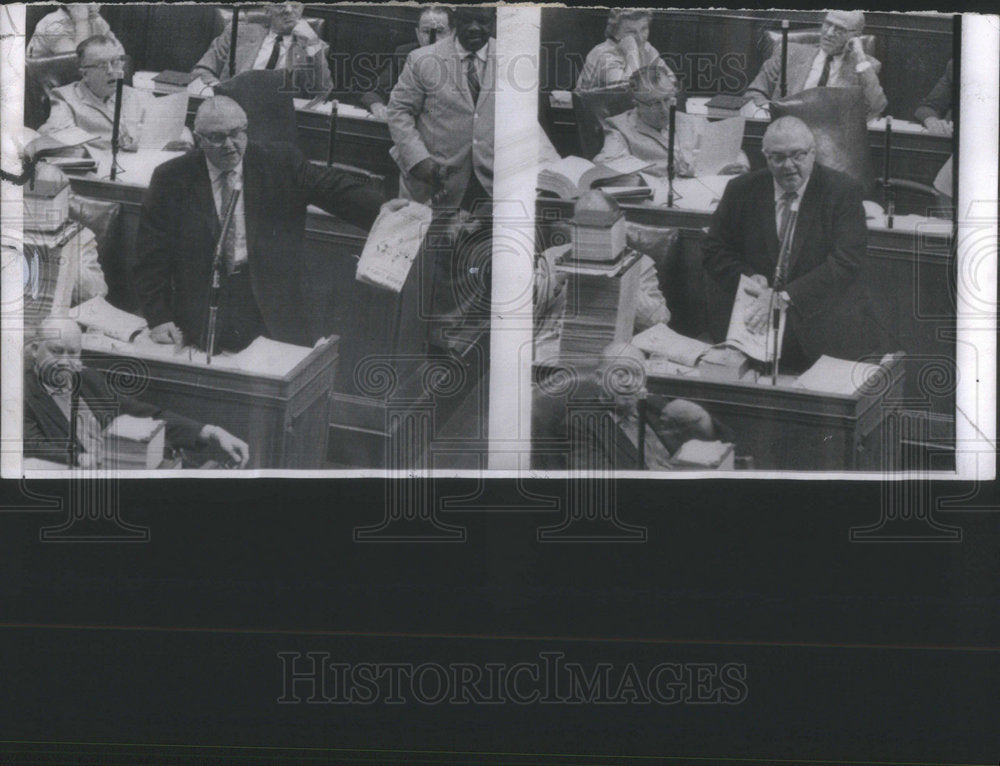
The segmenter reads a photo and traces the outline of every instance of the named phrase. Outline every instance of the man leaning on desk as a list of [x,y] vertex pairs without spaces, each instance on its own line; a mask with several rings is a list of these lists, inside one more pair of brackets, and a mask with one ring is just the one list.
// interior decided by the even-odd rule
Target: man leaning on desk
[[79,468],[99,468],[105,452],[103,433],[112,416],[124,415],[165,420],[167,445],[172,448],[196,448],[201,445],[211,445],[224,452],[235,467],[243,467],[249,460],[249,445],[219,426],[205,424],[113,391],[104,375],[81,366],[81,331],[74,320],[61,318],[48,318],[39,324],[26,346],[27,355],[24,380],[23,456],[55,462],[68,462],[72,390],[75,384],[79,395],[75,447]]
[[296,80],[310,96],[329,93],[332,82],[326,57],[328,45],[314,34],[307,24],[302,23],[303,5],[297,2],[268,4],[266,8],[268,27],[254,23],[238,22],[235,58],[235,72],[228,72],[232,31],[231,22],[213,42],[191,71],[212,87],[223,79],[230,79],[237,74],[250,70],[284,70],[290,73],[300,71],[309,74],[304,83]]
[[[205,346],[213,258],[225,210],[234,191],[241,188],[229,233],[223,244],[223,272],[217,322],[216,350],[240,351],[259,336],[304,346],[313,344],[309,310],[300,300],[301,263],[307,205],[314,204],[350,223],[368,230],[378,214],[383,199],[371,186],[340,171],[309,163],[293,145],[248,143],[246,114],[234,100],[221,96],[205,100],[196,113],[194,127],[197,148],[156,168],[142,205],[137,240],[136,289],[154,342]],[[395,210],[407,203],[397,200],[385,204]]]
[[[827,13],[822,25],[819,43],[806,45],[789,43],[787,53],[786,94],[790,96],[814,87],[861,87],[867,102],[869,120],[877,118],[887,106],[887,100],[878,78],[880,62],[864,53],[860,37],[864,27],[864,15],[859,11],[845,11],[835,10]],[[770,101],[780,99],[781,47],[779,43],[744,94],[759,106],[764,106]]]
[[[886,335],[873,315],[862,275],[867,243],[867,230],[861,187],[850,177],[815,162],[815,138],[805,123],[789,115],[772,122],[761,141],[767,167],[732,179],[712,217],[702,251],[706,270],[732,300],[742,274],[750,277],[755,284],[749,294],[756,300],[745,321],[750,331],[761,332],[767,325],[772,289],[779,280],[784,287],[776,298],[788,309],[787,329],[783,344],[782,365],[788,369],[805,369],[823,354],[845,359],[858,359],[870,353],[889,351]],[[779,274],[778,267],[781,231],[791,238],[791,248]]]

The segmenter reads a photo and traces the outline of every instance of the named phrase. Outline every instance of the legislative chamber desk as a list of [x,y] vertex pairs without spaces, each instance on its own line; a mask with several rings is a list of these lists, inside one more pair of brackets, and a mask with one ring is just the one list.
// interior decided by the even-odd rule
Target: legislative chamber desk
[[648,375],[647,384],[648,391],[673,399],[682,398],[699,404],[734,432],[738,455],[752,457],[752,467],[757,470],[844,471],[877,472],[900,468],[899,428],[890,421],[899,415],[903,384],[903,366],[897,357],[886,358],[868,386],[851,395],[822,393],[794,387],[794,376],[781,375],[775,387],[769,377],[756,382],[724,382],[683,375]]
[[83,359],[87,367],[111,374],[116,390],[136,394],[149,401],[202,422],[220,426],[247,442],[251,453],[247,468],[282,469],[324,468],[330,406],[338,359],[338,338],[332,337],[320,342],[306,357],[289,369],[276,372],[263,366],[251,372],[226,366],[224,357],[216,357],[211,365],[189,359],[185,349],[176,354],[171,347],[152,353],[139,344],[122,343],[88,334],[84,335]]
[[[311,307],[310,319],[315,337],[334,335],[339,336],[339,367],[329,419],[331,429],[328,465],[378,467],[385,463],[393,428],[385,413],[389,400],[415,402],[421,398],[419,382],[427,367],[423,324],[419,319],[419,284],[415,267],[399,295],[355,280],[356,267],[366,239],[365,232],[314,207],[307,215],[303,254],[301,289],[305,303]],[[121,289],[107,297],[115,306],[139,315],[141,311],[131,278],[136,258],[135,243],[143,194],[152,171],[140,156],[124,154],[118,156],[125,169],[118,182],[108,181],[102,167],[96,175],[70,176],[73,192],[87,197],[118,202],[121,206],[117,247],[110,263],[103,264],[106,273],[114,271],[126,278],[115,281]],[[382,374],[388,367],[396,384],[391,392],[382,390],[370,376]],[[162,161],[167,153],[157,153],[156,159]]]

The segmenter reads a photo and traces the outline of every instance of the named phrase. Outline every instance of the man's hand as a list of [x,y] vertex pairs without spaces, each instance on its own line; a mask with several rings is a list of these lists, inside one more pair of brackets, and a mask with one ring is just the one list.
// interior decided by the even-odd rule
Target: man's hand
[[184,345],[183,332],[171,321],[159,325],[150,329],[150,337],[154,342],[162,344],[168,344],[172,343],[176,345],[178,349]]
[[953,132],[953,126],[952,122],[935,117],[929,117],[924,121],[924,125],[930,133],[937,135],[951,136]]
[[219,426],[205,425],[199,435],[199,440],[208,443],[212,443],[227,454],[231,460],[235,463],[234,467],[241,468],[245,466],[249,459],[249,448],[246,443]]
[[381,207],[382,210],[388,212],[394,212],[408,206],[411,200],[400,198],[395,198],[384,203]]
[[445,190],[445,182],[450,170],[448,167],[437,162],[433,158],[427,157],[411,169],[410,173],[414,178],[430,187],[431,191],[431,202],[437,202]]
[[378,120],[387,121],[387,105],[378,102],[370,104],[369,108],[372,115]]
[[[745,326],[753,333],[760,333],[766,330],[768,322],[768,316],[771,309],[788,306],[779,292],[773,307],[771,303],[773,290],[766,285],[763,275],[755,275],[751,278],[754,284],[745,286],[745,293],[757,299],[747,310],[744,316]],[[764,280],[762,285],[760,280]]]
[[641,55],[636,37],[630,34],[625,34],[618,42],[618,46],[626,61],[629,71],[634,72],[641,67]]

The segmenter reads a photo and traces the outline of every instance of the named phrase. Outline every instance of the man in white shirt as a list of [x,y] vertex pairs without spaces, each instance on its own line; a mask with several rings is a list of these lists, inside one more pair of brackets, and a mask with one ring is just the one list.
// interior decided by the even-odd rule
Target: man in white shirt
[[[824,20],[818,45],[788,44],[786,82],[788,96],[816,87],[859,87],[863,90],[869,111],[869,119],[877,118],[885,109],[887,100],[878,79],[880,62],[863,51],[860,36],[864,27],[864,15],[859,11],[838,11],[829,11]],[[780,99],[781,48],[779,44],[745,92],[758,106],[764,106],[770,101]]]
[[238,24],[234,73],[229,70],[229,64],[232,29],[231,24],[218,36],[192,70],[209,86],[248,70],[283,70],[289,73],[297,90],[304,94],[315,95],[328,92],[333,87],[326,56],[328,45],[312,33],[307,24],[301,23],[303,8],[301,3],[290,2],[267,5],[268,27],[259,24],[242,22]]

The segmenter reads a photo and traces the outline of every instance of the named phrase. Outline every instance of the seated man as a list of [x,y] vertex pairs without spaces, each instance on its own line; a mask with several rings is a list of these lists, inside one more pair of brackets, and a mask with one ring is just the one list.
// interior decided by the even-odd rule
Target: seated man
[[30,58],[39,58],[73,53],[84,40],[94,36],[103,36],[118,43],[108,24],[99,14],[99,4],[74,3],[61,5],[56,10],[39,20],[27,45],[26,56]]
[[292,77],[295,89],[312,96],[326,93],[333,87],[327,60],[327,44],[298,26],[302,17],[303,7],[298,1],[267,5],[268,26],[242,22],[238,24],[234,73],[229,71],[229,65],[232,30],[231,24],[213,41],[209,48],[191,70],[207,84],[212,85],[248,70],[285,70]]
[[[859,11],[829,11],[824,19],[819,45],[788,44],[786,82],[789,96],[814,87],[861,87],[867,102],[869,119],[877,118],[885,109],[887,100],[878,79],[880,62],[864,53],[860,38],[864,25],[864,15]],[[759,107],[780,98],[781,48],[779,44],[745,92]]]
[[[849,176],[815,163],[815,138],[804,122],[788,115],[773,122],[765,132],[761,146],[768,167],[731,180],[713,216],[702,250],[705,271],[733,298],[741,275],[748,275],[756,285],[749,294],[757,299],[745,322],[752,332],[765,331],[773,290],[779,291],[777,300],[789,310],[782,359],[789,369],[805,369],[823,354],[845,359],[858,359],[870,353],[888,351],[887,337],[872,313],[862,274],[867,251],[867,231],[861,186]],[[777,263],[783,233],[793,243],[786,262]],[[727,326],[731,309],[715,320],[725,320],[716,329]]]
[[193,448],[199,445],[212,445],[225,452],[236,467],[245,466],[249,458],[248,444],[218,426],[201,424],[190,419],[114,391],[104,376],[81,365],[81,334],[77,323],[68,319],[49,318],[41,322],[25,348],[29,356],[25,363],[23,449],[25,457],[33,457],[55,462],[69,461],[71,390],[78,383],[77,438],[76,452],[79,466],[85,468],[99,468],[104,458],[104,441],[102,432],[116,415],[126,414],[141,418],[149,417],[166,421],[167,444],[173,448]]
[[360,95],[362,104],[367,107],[374,116],[381,120],[387,120],[387,104],[392,90],[411,52],[416,49],[428,46],[453,34],[452,12],[450,8],[435,5],[426,7],[421,13],[415,30],[417,41],[398,46],[391,57],[380,67],[377,77],[377,81],[373,89]]
[[676,77],[663,61],[655,48],[648,42],[651,12],[631,9],[613,9],[609,13],[605,31],[606,40],[593,48],[588,54],[576,85],[578,91],[594,90],[624,84],[638,70],[647,66],[656,66],[663,69],[676,86]]
[[[608,119],[605,125],[605,139],[603,148],[594,161],[599,163],[631,156],[654,163],[646,172],[652,175],[666,177],[668,173],[668,157],[671,138],[669,128],[670,106],[676,103],[677,89],[673,79],[661,66],[647,66],[638,70],[630,77],[629,88],[635,108]],[[699,136],[686,135],[678,128],[674,148],[675,174],[682,176],[693,176]],[[749,163],[741,151],[738,161],[722,169],[722,174],[739,173],[749,170]],[[638,179],[628,179],[629,184]]]
[[915,119],[923,125],[930,132],[937,135],[951,136],[953,132],[952,112],[954,75],[953,70],[953,60],[949,60],[942,76],[931,91],[921,102],[915,112]]
[[[51,96],[51,110],[47,120],[38,130],[44,135],[75,126],[98,137],[87,145],[106,151],[110,150],[114,122],[116,82],[124,76],[124,51],[113,37],[95,36],[81,42],[77,49],[82,80],[53,89]],[[128,86],[123,86],[119,136],[119,147],[126,151],[137,151],[144,110],[154,95]],[[187,129],[180,140],[168,144],[163,148],[169,150],[184,150],[190,147]]]

